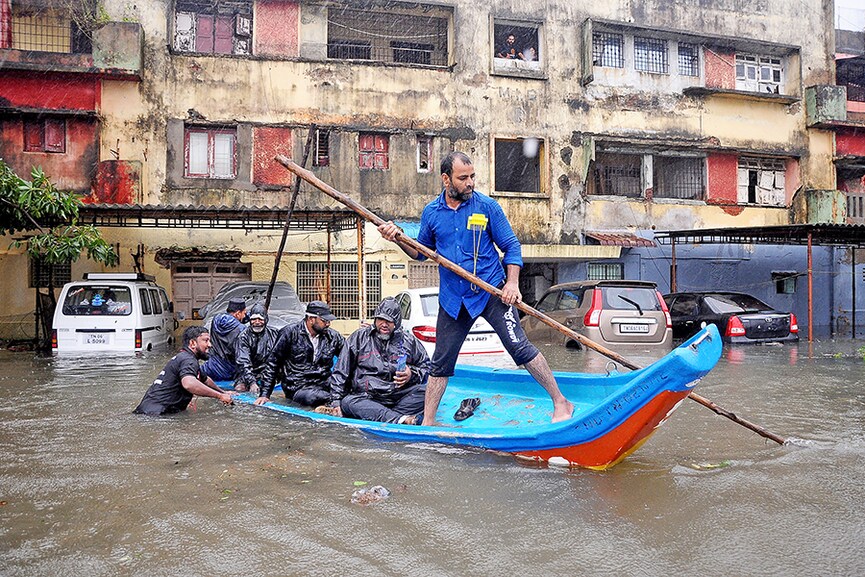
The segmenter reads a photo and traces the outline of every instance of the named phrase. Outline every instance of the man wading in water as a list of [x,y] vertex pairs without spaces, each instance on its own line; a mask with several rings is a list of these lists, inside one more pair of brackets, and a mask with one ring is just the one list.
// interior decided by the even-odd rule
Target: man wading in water
[[[442,193],[423,210],[417,241],[494,286],[502,288],[501,299],[496,298],[449,270],[440,267],[440,288],[435,347],[425,400],[424,425],[435,425],[436,412],[456,363],[460,348],[476,318],[481,315],[488,321],[517,365],[523,365],[551,397],[554,407],[552,422],[567,420],[572,416],[574,407],[562,394],[544,356],[526,337],[519,322],[515,303],[521,300],[518,282],[522,265],[521,246],[499,204],[489,197],[474,190],[475,172],[470,158],[462,152],[452,152],[441,162]],[[378,226],[384,239],[395,242],[411,258],[421,260],[426,258],[415,249],[396,240],[399,227],[390,222]],[[503,265],[496,250],[496,245],[504,254]]]

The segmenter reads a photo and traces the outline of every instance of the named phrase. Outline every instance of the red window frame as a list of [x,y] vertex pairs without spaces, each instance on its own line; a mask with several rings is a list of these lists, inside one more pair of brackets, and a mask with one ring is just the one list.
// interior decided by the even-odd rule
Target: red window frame
[[359,155],[358,164],[360,169],[365,170],[389,170],[389,135],[385,134],[367,133],[360,133],[358,140]]
[[66,153],[66,122],[64,118],[30,119],[24,118],[23,123],[23,152],[33,152]]
[[[230,128],[187,127],[184,136],[184,177],[189,178],[212,178],[228,180],[233,179],[237,177],[237,136],[236,129]],[[232,172],[230,176],[214,175],[214,169],[215,137],[220,134],[226,134],[232,136]],[[207,135],[207,173],[193,173],[190,169],[190,136],[196,133]]]

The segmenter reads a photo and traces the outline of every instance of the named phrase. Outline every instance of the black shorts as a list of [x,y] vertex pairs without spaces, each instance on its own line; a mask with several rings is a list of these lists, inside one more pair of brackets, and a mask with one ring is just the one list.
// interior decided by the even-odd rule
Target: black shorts
[[[440,377],[448,377],[453,375],[459,352],[475,320],[471,317],[466,309],[462,305],[457,319],[454,319],[439,305],[436,330],[436,344],[432,360],[431,376]],[[531,361],[539,354],[538,350],[527,338],[520,324],[517,307],[504,304],[499,297],[491,295],[486,306],[480,315],[492,326],[515,363],[519,366]]]

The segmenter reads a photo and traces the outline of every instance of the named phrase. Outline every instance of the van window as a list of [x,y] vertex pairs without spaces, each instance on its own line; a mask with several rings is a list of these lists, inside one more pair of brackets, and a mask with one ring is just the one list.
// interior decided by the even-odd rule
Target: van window
[[142,309],[142,314],[148,315],[152,314],[152,307],[149,292],[145,288],[140,288],[139,291]]
[[162,306],[159,297],[157,289],[150,289],[149,292],[150,292],[153,308],[154,314],[162,314]]
[[159,289],[159,294],[161,299],[162,305],[163,310],[167,311],[169,308],[169,301],[166,294],[165,290],[161,289]]
[[130,289],[126,286],[104,285],[76,285],[70,287],[62,305],[62,314],[72,316],[105,315],[122,316],[131,314],[132,308]]

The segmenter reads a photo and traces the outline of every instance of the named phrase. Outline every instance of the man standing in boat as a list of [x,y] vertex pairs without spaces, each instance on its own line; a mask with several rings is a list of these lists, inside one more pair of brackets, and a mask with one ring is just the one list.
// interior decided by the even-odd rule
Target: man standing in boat
[[[440,287],[435,349],[427,388],[423,423],[429,425],[436,424],[435,416],[449,379],[453,374],[459,351],[477,316],[483,316],[494,329],[516,364],[523,365],[552,398],[554,408],[552,422],[570,419],[574,406],[563,396],[544,356],[526,337],[521,327],[515,303],[521,300],[519,288],[519,273],[522,266],[521,246],[500,205],[493,199],[474,190],[475,173],[471,159],[464,153],[456,151],[447,155],[441,162],[442,193],[423,209],[417,241],[474,274],[486,282],[502,289],[501,299],[491,298],[490,294],[445,268],[440,267]],[[378,227],[384,239],[395,242],[411,258],[423,261],[426,257],[415,249],[396,240],[399,228],[390,221]],[[504,253],[504,259],[500,260],[496,247]]]
[[207,359],[211,344],[209,332],[203,326],[193,326],[186,329],[183,334],[183,349],[169,361],[148,389],[134,412],[154,416],[176,413],[186,409],[194,395],[218,398],[223,404],[230,405],[234,403],[231,394],[220,389],[201,367],[198,361]]
[[424,408],[425,386],[429,371],[429,358],[421,342],[409,331],[404,330],[401,325],[402,317],[400,306],[393,297],[387,297],[377,307],[373,324],[369,326],[363,326],[350,335],[330,379],[330,386],[332,398],[331,406],[320,408],[319,412],[365,420],[412,425],[419,424]]
[[330,401],[331,397],[328,383],[336,357],[340,355],[345,342],[344,337],[335,330],[330,328],[330,323],[336,318],[327,304],[322,301],[312,301],[307,305],[305,318],[282,328],[262,374],[260,393],[255,405],[267,404],[275,387],[276,381],[280,381],[286,398],[303,405],[317,407]]

